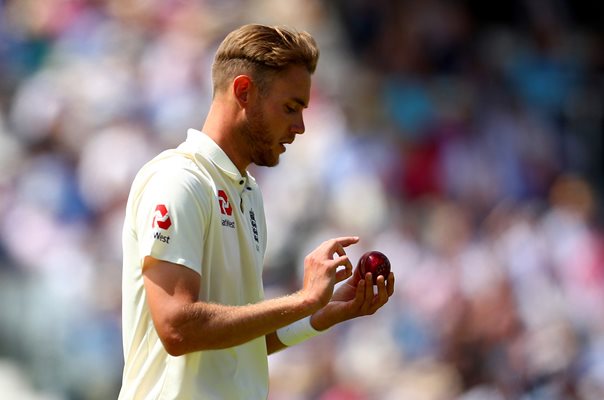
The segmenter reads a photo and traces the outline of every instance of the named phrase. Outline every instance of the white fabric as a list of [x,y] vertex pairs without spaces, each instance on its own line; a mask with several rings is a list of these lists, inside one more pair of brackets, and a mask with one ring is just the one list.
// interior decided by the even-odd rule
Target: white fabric
[[209,137],[198,131],[189,130],[187,140],[176,149],[165,151],[143,167],[135,179],[128,200],[123,233],[123,340],[125,363],[120,399],[265,399],[268,395],[268,373],[266,344],[264,336],[230,349],[197,352],[178,357],[170,356],[165,350],[155,331],[146,302],[142,271],[143,258],[147,256],[179,264],[201,274],[199,300],[230,305],[242,305],[263,301],[262,268],[266,244],[266,227],[261,193],[252,175],[242,176],[226,155]]

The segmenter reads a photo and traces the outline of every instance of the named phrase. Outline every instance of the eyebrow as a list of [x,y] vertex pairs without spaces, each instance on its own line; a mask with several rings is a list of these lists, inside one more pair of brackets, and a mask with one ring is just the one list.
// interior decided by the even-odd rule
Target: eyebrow
[[308,108],[308,106],[304,100],[300,98],[296,97],[294,97],[293,100],[295,102],[304,108]]

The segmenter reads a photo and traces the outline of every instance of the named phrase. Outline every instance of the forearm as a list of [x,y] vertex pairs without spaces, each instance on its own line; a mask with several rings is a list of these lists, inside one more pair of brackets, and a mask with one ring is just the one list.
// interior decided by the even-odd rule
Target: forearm
[[202,350],[227,348],[239,345],[248,341],[271,333],[282,327],[311,314],[317,309],[317,305],[307,300],[298,292],[289,296],[264,301],[259,303],[242,306],[231,306],[201,302],[190,303],[184,306],[178,311],[172,313],[172,320],[167,322],[168,332],[164,332],[164,344],[169,352],[177,355]]

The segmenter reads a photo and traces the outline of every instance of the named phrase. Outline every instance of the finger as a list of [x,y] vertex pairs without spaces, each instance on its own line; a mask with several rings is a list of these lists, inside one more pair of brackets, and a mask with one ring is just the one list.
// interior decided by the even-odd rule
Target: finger
[[346,253],[343,246],[339,243],[338,242],[334,242],[334,247],[333,249],[335,254],[342,256],[346,255]]
[[386,281],[384,277],[385,276],[379,275],[381,276],[378,276],[376,284],[377,288],[377,293],[376,298],[379,305],[379,307],[378,308],[385,304],[388,300],[389,299],[388,290],[386,286]]
[[388,297],[386,293],[385,282],[383,276],[379,276],[376,283],[377,289],[377,293],[374,293],[373,284],[371,289],[372,289],[370,296],[366,297],[364,307],[364,315],[372,315],[388,301]]
[[372,283],[367,283],[364,279],[359,283],[363,283],[364,287],[363,294],[364,299],[362,304],[360,308],[360,315],[371,315],[380,307],[376,307],[377,302],[376,298],[377,298],[373,291],[374,291]]
[[360,280],[356,286],[356,290],[355,297],[353,302],[354,308],[358,310],[363,308],[365,301],[366,298],[365,293],[365,287],[366,285],[365,280]]
[[352,275],[353,267],[349,258],[344,251],[341,255],[333,260],[333,262],[336,268],[340,266],[343,266],[346,274],[346,278]]
[[388,297],[392,296],[394,292],[395,277],[393,272],[390,272],[389,276],[387,280],[387,289]]
[[345,254],[344,248],[356,243],[360,240],[358,236],[344,236],[338,238],[332,239],[332,248],[333,252],[341,256]]
[[359,242],[360,238],[357,236],[350,236],[346,237],[341,237],[334,239],[337,243],[338,243],[343,247],[347,247],[353,244],[355,244]]
[[320,245],[317,250],[322,252],[324,256],[330,259],[334,259],[334,255],[342,256],[346,254],[343,245],[339,242],[339,238],[337,239],[333,239],[327,240]]
[[348,278],[352,275],[352,272],[350,268],[342,268],[338,270],[337,269],[335,277],[336,283],[342,282]]
[[365,274],[364,285],[365,283],[365,304],[366,304],[370,307],[374,297],[374,291],[373,287],[372,274],[368,272],[368,273]]

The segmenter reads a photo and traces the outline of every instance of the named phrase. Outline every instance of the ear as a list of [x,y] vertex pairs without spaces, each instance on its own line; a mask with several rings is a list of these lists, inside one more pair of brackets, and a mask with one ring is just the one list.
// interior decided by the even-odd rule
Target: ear
[[245,108],[249,102],[253,85],[251,78],[247,75],[239,75],[234,79],[233,84],[233,93],[236,99],[242,108]]

